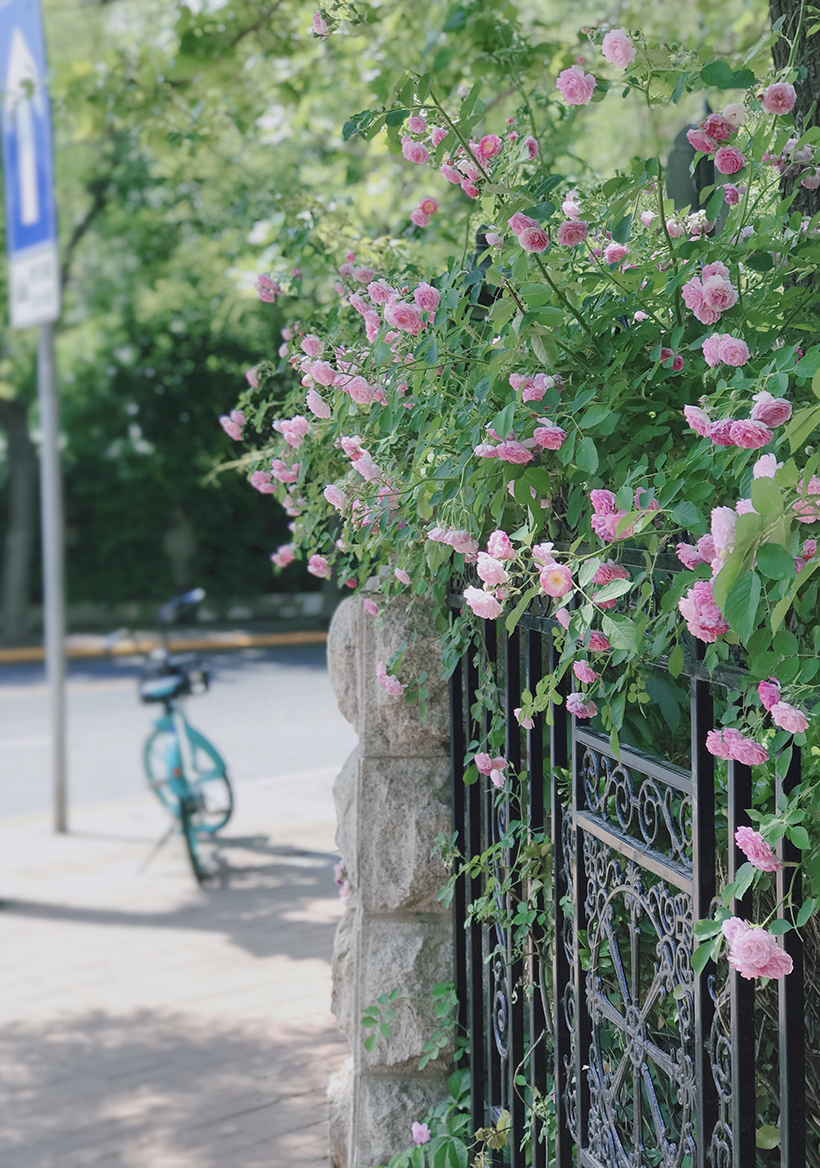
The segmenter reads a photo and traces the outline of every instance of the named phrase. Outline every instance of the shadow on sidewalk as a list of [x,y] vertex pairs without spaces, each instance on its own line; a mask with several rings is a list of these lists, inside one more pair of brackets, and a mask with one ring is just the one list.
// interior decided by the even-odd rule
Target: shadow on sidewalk
[[[92,1010],[68,1020],[51,1019],[39,1025],[19,1021],[0,1030],[0,1092],[4,1099],[0,1159],[5,1168],[66,1168],[83,1164],[124,1165],[148,1168],[182,1164],[203,1168],[321,1162],[326,1144],[324,1104],[328,1067],[339,1061],[342,1040],[335,1028],[304,1028],[279,1024],[253,1030],[211,1018],[142,1009],[123,1017]],[[291,1159],[287,1147],[304,1148],[306,1138],[317,1147],[317,1160]]]
[[333,870],[337,855],[271,844],[265,835],[218,838],[216,874],[195,899],[168,911],[131,911],[105,907],[88,907],[17,898],[0,901],[0,913],[47,920],[111,926],[219,932],[257,958],[284,954],[294,960],[329,959],[339,916]]

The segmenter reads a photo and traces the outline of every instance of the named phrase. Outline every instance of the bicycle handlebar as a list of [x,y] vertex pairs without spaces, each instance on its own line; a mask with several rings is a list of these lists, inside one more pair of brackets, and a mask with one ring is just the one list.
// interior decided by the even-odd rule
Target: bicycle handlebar
[[171,599],[157,611],[157,620],[162,624],[171,624],[180,612],[186,608],[192,608],[199,604],[206,596],[205,590],[199,587]]

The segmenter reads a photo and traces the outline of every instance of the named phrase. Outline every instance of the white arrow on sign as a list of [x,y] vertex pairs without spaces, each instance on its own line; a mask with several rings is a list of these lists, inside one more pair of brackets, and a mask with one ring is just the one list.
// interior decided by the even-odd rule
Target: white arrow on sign
[[42,87],[35,60],[19,27],[15,27],[12,37],[6,79],[4,100],[9,114],[13,117],[18,148],[18,175],[21,221],[24,226],[38,222],[40,215],[40,204],[38,187],[36,150],[33,118],[35,110],[40,118],[44,118],[46,113]]

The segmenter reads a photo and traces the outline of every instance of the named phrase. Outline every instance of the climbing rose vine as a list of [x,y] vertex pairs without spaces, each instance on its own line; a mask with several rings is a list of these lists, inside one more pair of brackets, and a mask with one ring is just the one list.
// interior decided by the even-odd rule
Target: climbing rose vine
[[[820,212],[808,218],[793,209],[795,192],[820,186],[820,129],[805,130],[794,117],[796,61],[778,77],[650,44],[631,30],[591,31],[581,64],[568,63],[518,95],[518,111],[506,121],[484,108],[478,84],[467,95],[439,91],[435,76],[409,77],[390,108],[360,112],[344,127],[347,138],[383,133],[409,175],[423,175],[424,196],[400,210],[400,237],[342,243],[311,297],[287,300],[284,273],[261,273],[257,285],[261,300],[289,304],[279,353],[256,366],[236,407],[219,420],[234,441],[260,436],[244,459],[252,486],[285,506],[294,538],[270,556],[279,571],[298,557],[313,575],[356,587],[378,573],[380,594],[371,594],[366,611],[377,620],[382,600],[400,593],[443,601],[454,579],[461,578],[462,610],[442,617],[445,665],[452,666],[475,620],[504,618],[510,631],[531,604],[555,616],[560,662],[515,713],[524,728],[559,702],[609,735],[616,752],[622,736],[645,736],[651,686],[674,732],[675,684],[689,655],[711,671],[731,663],[746,668],[704,742],[714,757],[753,767],[758,831],[743,828],[736,843],[749,857],[752,881],[768,880],[779,864],[772,847],[785,835],[801,849],[812,892],[820,890],[817,836],[807,831],[817,810],[818,586],[820,511],[820,356],[817,282]],[[611,177],[561,173],[553,128],[577,107],[623,98],[666,108],[697,91],[716,109],[687,134],[696,156],[712,160],[716,179],[697,208],[674,209],[660,158],[637,159]],[[765,925],[729,918],[727,906],[702,932],[707,957],[727,946],[729,963],[745,977],[783,977],[792,963]],[[471,244],[434,271],[424,262],[424,232],[461,218]],[[466,760],[500,790],[518,781],[493,737]],[[774,774],[784,774],[794,744],[806,747],[804,779],[786,802],[773,804]],[[399,656],[377,666],[378,681],[392,700],[419,695]],[[652,664],[663,662],[668,681],[652,681]],[[329,35],[321,16],[314,35]]]

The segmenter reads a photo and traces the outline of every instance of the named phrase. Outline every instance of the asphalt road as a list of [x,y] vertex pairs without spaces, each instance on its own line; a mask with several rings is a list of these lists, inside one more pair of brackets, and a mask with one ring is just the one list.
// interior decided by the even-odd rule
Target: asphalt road
[[[351,727],[339,714],[328,678],[324,645],[211,653],[207,657],[213,680],[208,694],[187,699],[188,720],[212,740],[226,760],[240,800],[243,782],[272,787],[283,816],[326,821],[334,817],[331,793],[332,780],[357,740]],[[138,658],[74,662],[70,665],[67,692],[70,808],[140,798],[146,791],[140,753],[158,707],[142,705],[137,697]],[[48,739],[48,700],[43,667],[39,664],[0,667],[0,818],[48,812],[51,804]]]

